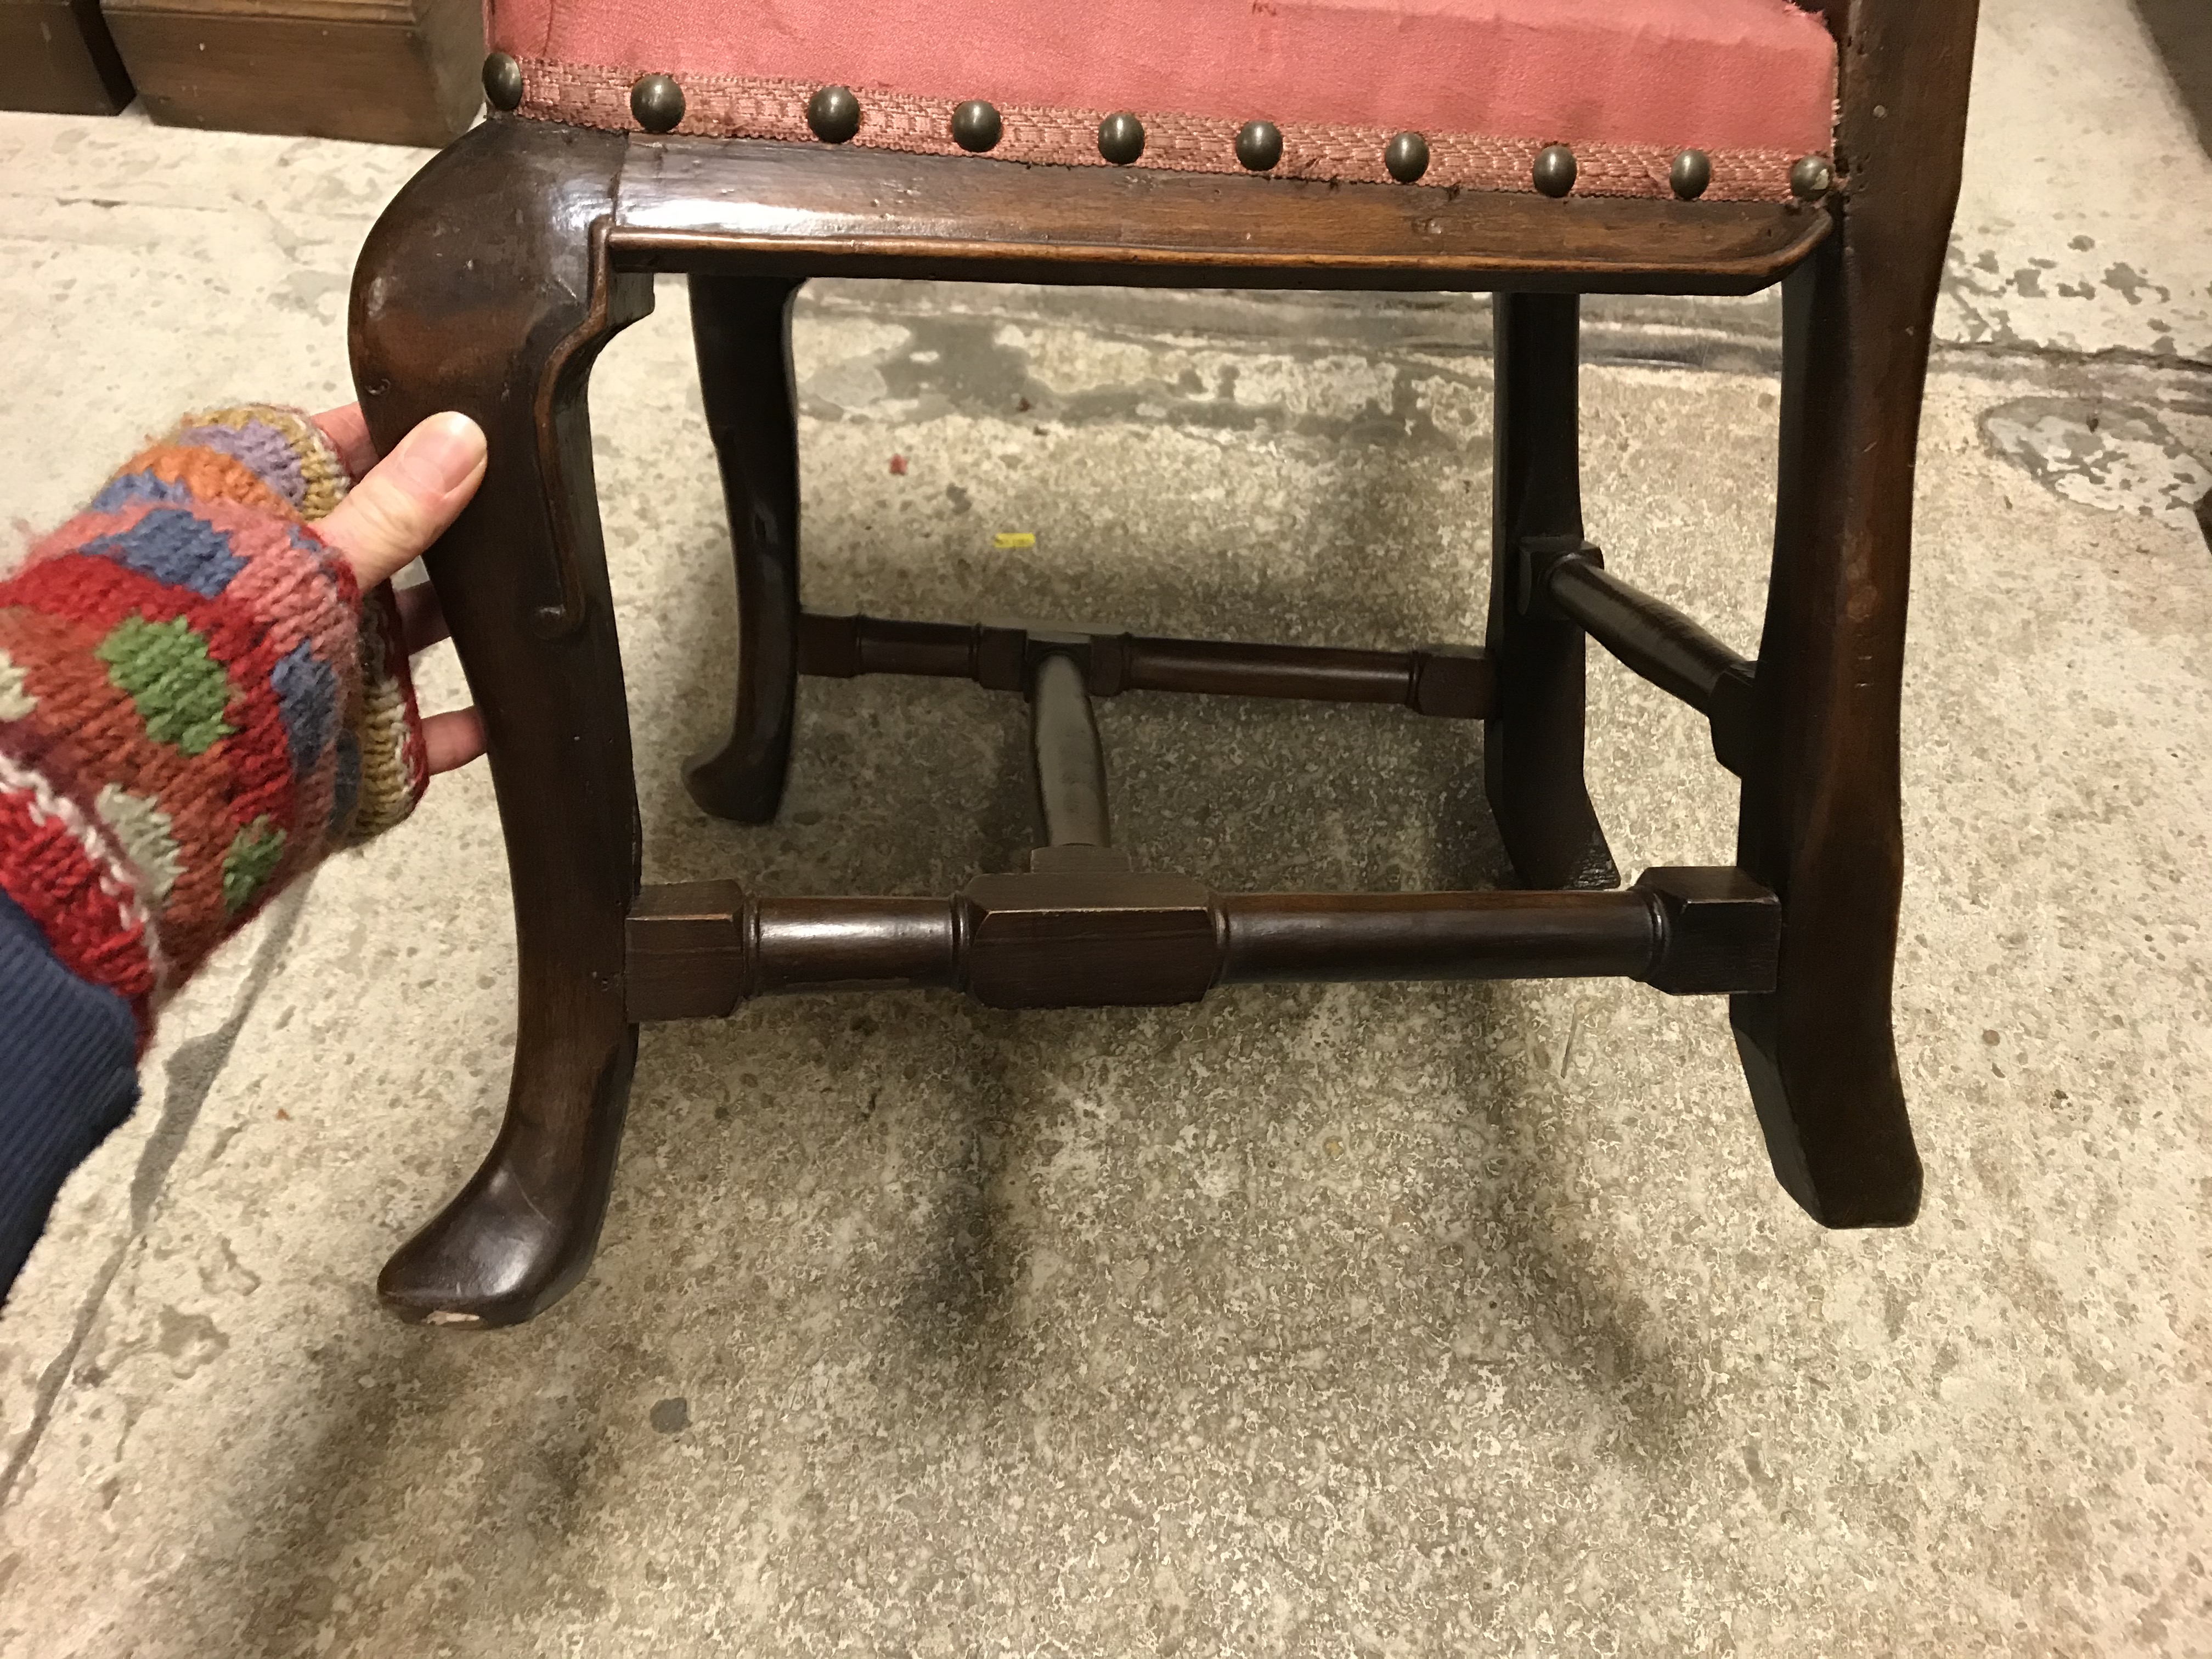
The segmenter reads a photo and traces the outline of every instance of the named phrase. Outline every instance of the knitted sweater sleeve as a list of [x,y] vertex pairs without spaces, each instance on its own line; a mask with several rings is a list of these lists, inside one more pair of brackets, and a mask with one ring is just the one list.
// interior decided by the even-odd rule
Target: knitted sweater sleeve
[[392,827],[411,811],[427,778],[420,726],[389,590],[362,597],[349,567],[313,529],[348,487],[343,463],[318,428],[298,410],[244,406],[195,416],[114,475],[87,510],[40,542],[0,584],[0,1292],[13,1280],[64,1176],[136,1103],[132,1068],[162,1003],[226,937],[327,853]]

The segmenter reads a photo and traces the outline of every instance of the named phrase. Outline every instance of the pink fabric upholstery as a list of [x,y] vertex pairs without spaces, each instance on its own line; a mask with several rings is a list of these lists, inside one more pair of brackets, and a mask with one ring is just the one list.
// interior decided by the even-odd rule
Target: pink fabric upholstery
[[490,43],[522,57],[630,70],[784,78],[1014,104],[1166,111],[1218,117],[1682,146],[1825,151],[1832,122],[1834,47],[1820,20],[1785,0],[490,0]]
[[[565,88],[617,88],[640,72],[666,71],[691,88],[732,76],[738,101],[783,87],[844,83],[860,92],[908,94],[930,108],[977,96],[1002,106],[1069,112],[1132,111],[1219,122],[1264,118],[1291,129],[1482,135],[1541,143],[1753,152],[1784,158],[1828,149],[1835,85],[1835,49],[1821,20],[1787,0],[487,0],[489,42],[536,70],[597,71],[559,78]],[[582,118],[539,85],[525,112]],[[684,131],[752,131],[743,118],[726,115]],[[617,99],[605,124],[627,125]]]

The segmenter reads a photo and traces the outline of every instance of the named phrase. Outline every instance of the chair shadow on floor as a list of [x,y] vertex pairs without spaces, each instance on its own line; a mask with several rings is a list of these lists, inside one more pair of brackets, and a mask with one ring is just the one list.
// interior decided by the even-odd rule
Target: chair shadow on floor
[[[1513,1072],[1481,1060],[1526,1013],[1519,992],[1468,985],[1218,991],[1202,1009],[1000,1013],[938,993],[884,999],[815,998],[746,1010],[734,1024],[647,1035],[629,1136],[685,1158],[682,1074],[744,1065],[748,1044],[772,1026],[786,1054],[866,1044],[840,1068],[854,1091],[880,1109],[934,1115],[919,1175],[935,1197],[925,1243],[908,1258],[896,1325],[881,1332],[909,1365],[948,1372],[975,1397],[1010,1401],[1051,1355],[1012,1332],[1037,1225],[1031,1202],[1053,1146],[1066,1139],[1070,1087],[1138,1096],[1105,1155],[1141,1162],[1209,1110],[1224,1139],[1249,1159],[1280,1153],[1277,1136],[1334,1111],[1327,1082],[1285,1080],[1290,1125],[1273,1111],[1271,1067],[1292,1067],[1326,1001],[1332,1018],[1367,1019],[1359,1000],[1456,1036],[1423,1060],[1449,1080],[1414,1110],[1452,1120],[1440,1166],[1413,1172],[1397,1201],[1421,1219],[1392,1318],[1410,1330],[1521,1332],[1625,1416],[1623,1440],[1655,1458],[1692,1437],[1695,1333],[1655,1334],[1634,1292],[1561,1218],[1575,1214],[1573,1141],[1519,1134]],[[1389,709],[1136,694],[1100,704],[1118,838],[1145,867],[1196,875],[1227,890],[1497,886],[1510,876],[1483,794],[1480,726]],[[946,891],[972,871],[1017,869],[1034,836],[1024,703],[957,683],[886,679],[802,682],[791,792],[777,823],[752,830],[706,818],[675,786],[682,757],[716,735],[711,702],[685,714],[686,730],[635,732],[649,879],[732,874],[783,891]],[[1354,535],[1409,463],[1379,444],[1294,594],[1218,574],[1200,553],[1168,588],[1132,580],[1109,557],[1069,561],[1012,602],[940,590],[917,613],[942,617],[1030,613],[1305,641],[1318,613],[1333,632],[1308,642],[1410,645],[1449,635],[1404,587],[1376,580]],[[1301,1218],[1288,1180],[1247,1194],[1244,1245],[1165,1238],[1137,1294],[1163,1277],[1206,1306],[1235,1299],[1224,1258],[1261,1261]],[[720,547],[700,544],[678,554],[684,593],[668,641],[689,687],[726,684],[735,626]],[[748,1105],[752,1138],[826,1150],[851,1140],[861,1100],[779,1099],[772,1082]],[[810,568],[838,592],[915,593],[918,578],[892,549],[809,546]],[[1190,1066],[1228,1052],[1250,1069],[1240,1099],[1194,1108]],[[1369,1362],[1362,1341],[1310,1306],[1304,1314],[1346,1370]],[[671,1183],[669,1203],[689,1206],[745,1177],[726,1168]],[[864,1158],[830,1153],[823,1180],[863,1179]],[[1341,1240],[1352,1257],[1373,1248],[1364,1223],[1345,1218]],[[1124,1197],[1144,1182],[1109,1170],[1100,1186]],[[638,1212],[620,1182],[611,1229]],[[1261,1320],[1238,1340],[1279,1349]],[[790,1179],[788,1168],[762,1173],[761,1197]],[[1480,564],[1464,575],[1472,592],[1488,582]],[[1493,1346],[1477,1363],[1515,1363]]]
[[[466,1441],[495,1410],[508,1444],[476,1500],[487,1505],[479,1583],[530,1582],[612,1501],[617,1428],[643,1308],[682,1307],[684,1327],[717,1333],[716,1369],[763,1393],[798,1385],[825,1349],[856,1357],[887,1417],[917,1389],[974,1414],[948,1432],[972,1437],[1028,1413],[1027,1394],[1090,1363],[1079,1328],[1086,1321],[1125,1351],[1121,1413],[1172,1456],[1178,1378],[1255,1358],[1287,1389],[1372,1377],[1379,1391],[1437,1365],[1565,1388],[1621,1455],[1662,1478],[1701,1452],[1700,1375],[1721,1335],[1656,1326],[1628,1264],[1578,1225],[1577,1137],[1529,1130],[1532,1112],[1571,1113],[1498,1054],[1534,1040],[1528,993],[1484,985],[1237,988],[1194,1008],[1003,1013],[940,993],[800,998],[751,1006],[729,1021],[648,1029],[603,1254],[581,1294],[533,1326],[466,1341],[375,1323],[372,1367],[388,1380],[286,1474],[289,1490],[319,1493],[261,1541],[246,1651],[285,1651],[327,1620],[358,1529],[402,1514],[413,1455],[425,1443]],[[778,823],[753,830],[706,818],[681,790],[682,758],[716,735],[735,630],[725,546],[708,540],[664,552],[678,575],[657,678],[688,689],[678,718],[635,724],[649,878],[733,875],[785,891],[947,891],[972,871],[1014,868],[1034,836],[1023,702],[963,684],[887,679],[802,682],[792,791]],[[1496,885],[1507,872],[1482,790],[1480,727],[1395,710],[1136,695],[1101,705],[1120,836],[1144,863],[1238,889]],[[1171,587],[1132,586],[1107,557],[1061,568],[1024,599],[1055,616],[1350,644],[1413,643],[1450,635],[1403,587],[1373,580],[1354,534],[1410,464],[1379,444],[1297,594],[1192,566]],[[826,1211],[878,1235],[802,1332],[793,1315],[823,1267],[812,1228],[785,1229],[776,1208],[811,1182]],[[1334,1049],[1386,1034],[1425,1085],[1368,1110],[1328,1073]],[[809,548],[839,589],[912,588],[894,549]],[[1248,1175],[1208,1209],[1174,1149],[1189,1128]],[[1088,1133],[1096,1171],[1071,1191],[1090,1216],[1065,1218],[1055,1151]],[[544,1371],[580,1352],[599,1355],[563,1413],[541,1404]],[[1006,612],[925,574],[932,616]],[[1394,1167],[1381,1135],[1426,1150]],[[1632,1008],[1658,1012],[1656,994],[1626,988]],[[1102,1129],[1083,1103],[1117,1104]],[[906,1189],[876,1192],[895,1163]]]

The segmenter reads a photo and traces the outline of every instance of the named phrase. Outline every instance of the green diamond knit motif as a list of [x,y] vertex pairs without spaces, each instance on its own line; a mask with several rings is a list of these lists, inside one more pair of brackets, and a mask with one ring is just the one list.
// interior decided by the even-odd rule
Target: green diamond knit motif
[[157,624],[135,615],[121,620],[95,648],[94,654],[108,665],[111,682],[131,696],[150,738],[173,744],[188,756],[198,756],[234,729],[224,718],[231,690],[224,665],[210,658],[204,640],[181,617]]
[[274,827],[269,816],[264,813],[238,831],[223,856],[222,888],[226,914],[234,915],[248,905],[272,873],[283,855],[286,837],[283,831]]

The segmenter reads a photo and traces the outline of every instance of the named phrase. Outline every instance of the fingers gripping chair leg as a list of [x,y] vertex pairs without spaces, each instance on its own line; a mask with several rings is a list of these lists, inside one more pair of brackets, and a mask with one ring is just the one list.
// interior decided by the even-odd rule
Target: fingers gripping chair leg
[[622,154],[621,137],[498,121],[476,129],[440,156],[394,200],[368,241],[356,273],[351,319],[355,374],[374,436],[387,450],[418,419],[444,408],[469,413],[489,434],[489,465],[478,495],[428,556],[458,650],[483,717],[512,878],[520,983],[517,1048],[505,1122],[485,1163],[446,1208],[393,1256],[379,1283],[386,1304],[407,1319],[499,1326],[530,1318],[580,1279],[595,1247],[616,1158],[636,1041],[623,1002],[623,924],[639,881],[637,813],[621,669],[598,515],[584,394],[591,362],[609,337],[651,307],[649,278],[611,276],[595,252],[592,226],[605,214]]

